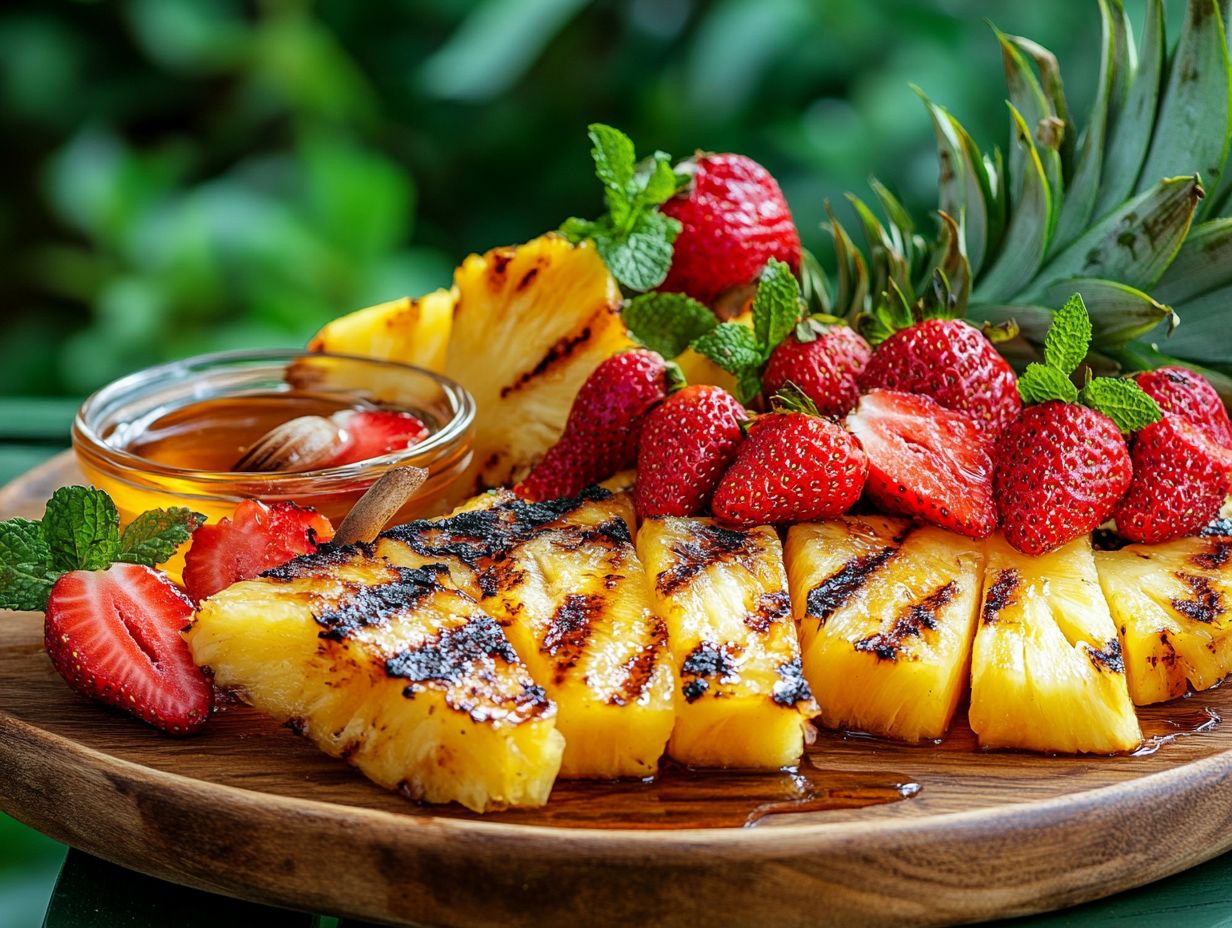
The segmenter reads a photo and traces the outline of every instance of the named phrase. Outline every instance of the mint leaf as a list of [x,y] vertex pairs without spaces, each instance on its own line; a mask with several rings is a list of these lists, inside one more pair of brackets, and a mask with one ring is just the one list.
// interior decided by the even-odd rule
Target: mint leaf
[[50,549],[52,567],[62,573],[79,569],[92,570],[103,570],[115,560],[120,546],[119,517],[115,505],[107,494],[93,487],[72,486],[58,489],[48,501],[42,524],[45,538]]
[[598,223],[576,217],[570,217],[564,221],[557,231],[573,244],[577,244],[596,235],[602,233],[602,229]]
[[784,262],[771,258],[763,269],[753,303],[753,324],[754,334],[758,345],[766,357],[793,330],[800,317],[801,307],[799,285],[789,266]]
[[41,523],[25,519],[12,519],[0,523],[0,609],[36,611],[45,609],[50,591],[58,575],[51,567],[51,552],[44,537]]
[[1139,430],[1159,420],[1162,415],[1161,409],[1155,400],[1133,381],[1107,377],[1099,377],[1091,380],[1082,388],[1081,397],[1083,404],[1105,415],[1114,422],[1122,432],[1127,433]]
[[177,550],[206,519],[203,515],[182,507],[151,510],[141,514],[128,525],[122,532],[117,560],[130,563],[155,567],[169,560]]
[[758,347],[754,333],[745,326],[737,323],[724,322],[693,341],[691,347],[721,368],[739,378],[751,369],[756,370],[761,364],[762,354]]
[[640,295],[628,301],[622,309],[623,320],[633,338],[646,347],[669,359],[678,357],[695,339],[719,325],[716,317],[706,306],[682,293],[661,293],[653,292]]
[[639,179],[643,177],[642,190],[638,197],[638,206],[653,207],[661,204],[675,195],[681,185],[682,175],[678,175],[672,167],[670,156],[662,151],[657,151],[650,162],[638,174]]
[[1044,351],[1045,364],[1067,375],[1073,373],[1085,358],[1092,336],[1092,325],[1082,297],[1076,293],[1055,314],[1045,338]]
[[661,284],[668,274],[673,254],[673,243],[680,227],[677,221],[658,213],[648,213],[640,216],[633,231],[623,236],[605,231],[592,237],[598,252],[612,274],[623,284],[633,290],[648,291]]
[[588,135],[592,143],[591,153],[595,166],[595,174],[604,186],[604,197],[613,220],[618,225],[623,224],[631,210],[629,188],[635,174],[635,150],[632,140],[622,132],[610,126],[596,123],[588,126]]
[[1072,404],[1078,397],[1078,390],[1068,376],[1055,367],[1033,362],[1028,366],[1018,380],[1018,390],[1024,404],[1040,403],[1055,400]]

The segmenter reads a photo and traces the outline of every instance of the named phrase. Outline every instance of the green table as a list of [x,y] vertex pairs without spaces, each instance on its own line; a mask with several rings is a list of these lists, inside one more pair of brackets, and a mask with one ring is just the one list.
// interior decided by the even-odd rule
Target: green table
[[[360,928],[362,923],[259,906],[176,886],[117,867],[76,851],[64,849],[0,815],[0,928],[26,928],[38,920],[34,912],[46,906],[44,928],[218,928],[222,926],[261,926],[267,928]],[[1141,928],[1165,924],[1172,928],[1232,928],[1232,853],[1164,881],[1097,902],[1053,914],[998,923],[1007,926],[1063,926]],[[32,399],[0,399],[0,483],[6,482],[64,448],[76,401]],[[49,904],[45,900],[54,877]]]

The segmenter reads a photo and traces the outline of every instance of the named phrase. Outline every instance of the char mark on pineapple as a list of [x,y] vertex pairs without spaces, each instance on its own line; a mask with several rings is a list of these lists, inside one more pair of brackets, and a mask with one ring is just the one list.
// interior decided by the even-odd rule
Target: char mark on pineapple
[[702,640],[685,659],[681,666],[682,691],[688,704],[694,702],[709,690],[712,681],[720,683],[733,683],[739,680],[735,659],[739,654],[739,649],[731,644],[719,644]]
[[1085,649],[1090,660],[1097,670],[1118,674],[1125,673],[1124,659],[1119,639],[1113,636],[1102,649],[1097,649],[1087,645]]
[[486,509],[461,512],[440,521],[418,520],[394,527],[381,536],[403,543],[423,557],[455,559],[478,571],[506,556],[518,546],[552,528],[554,523],[588,502],[601,501],[612,497],[610,492],[598,487],[587,487],[578,496],[534,503],[515,498]]
[[759,634],[766,634],[772,626],[789,618],[791,614],[790,600],[787,594],[782,591],[763,593],[759,598],[755,610],[744,617],[744,624],[751,630]]
[[[1205,550],[1192,555],[1190,559],[1193,564],[1201,569],[1214,570],[1220,570],[1232,561],[1232,537],[1220,536],[1210,537]],[[1232,524],[1228,527],[1232,530]]]
[[[558,339],[532,369],[524,372],[513,382],[502,387],[499,394],[502,399],[521,389],[528,383],[533,382],[544,375],[552,368],[564,362],[588,342],[592,336],[592,327],[589,320],[581,328]],[[605,305],[599,312],[610,311]]]
[[318,597],[320,611],[314,609],[313,618],[324,630],[318,634],[321,639],[340,642],[368,627],[388,624],[391,619],[416,608],[423,599],[442,590],[439,578],[448,571],[443,565],[429,565],[416,569],[389,567],[389,582],[365,586],[351,587],[341,599]]
[[327,576],[331,576],[337,568],[357,560],[374,557],[374,546],[359,541],[353,544],[340,546],[329,543],[323,545],[314,553],[296,557],[284,564],[261,573],[259,577],[279,582],[290,582],[295,580]]
[[568,671],[574,667],[580,659],[590,639],[593,623],[603,610],[604,602],[602,597],[591,594],[569,594],[563,600],[552,615],[540,645],[540,651],[553,659],[555,667],[554,674],[556,684],[563,683]]
[[772,699],[776,704],[789,708],[813,701],[813,694],[803,674],[801,657],[797,657],[776,667],[776,672],[779,678],[772,689]]
[[999,571],[995,579],[988,589],[983,607],[982,620],[983,624],[992,624],[996,622],[1001,612],[1016,601],[1016,594],[1021,581],[1021,576],[1015,568],[1007,568]]
[[806,614],[823,624],[858,593],[880,569],[892,560],[900,549],[894,546],[887,546],[874,552],[850,559],[836,572],[809,591],[806,597]]
[[897,661],[909,639],[921,637],[926,630],[935,630],[940,612],[952,601],[958,590],[957,582],[949,581],[916,603],[909,604],[899,614],[888,632],[874,634],[858,641],[853,645],[857,651],[873,653],[878,659],[892,662]]
[[625,677],[621,684],[620,689],[609,697],[608,704],[621,706],[636,702],[646,690],[652,679],[667,639],[667,628],[660,618],[654,617],[650,629],[650,639],[644,647],[624,664]]
[[1192,594],[1192,599],[1173,599],[1170,604],[1176,612],[1192,620],[1209,625],[1222,615],[1225,610],[1222,594],[1213,587],[1206,577],[1179,572],[1175,576],[1189,588]]
[[693,527],[691,538],[673,543],[674,566],[658,574],[655,580],[656,588],[661,595],[670,595],[686,586],[698,575],[713,565],[720,563],[750,564],[761,552],[762,548],[757,538],[751,533],[724,528],[713,524],[698,524]]

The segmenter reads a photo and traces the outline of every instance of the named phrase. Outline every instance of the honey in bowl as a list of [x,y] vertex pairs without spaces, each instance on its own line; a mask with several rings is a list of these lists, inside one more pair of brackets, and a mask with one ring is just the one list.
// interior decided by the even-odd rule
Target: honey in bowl
[[[148,369],[114,382],[86,400],[73,423],[73,445],[85,479],[112,496],[125,523],[148,509],[185,505],[214,521],[230,515],[240,500],[287,501],[316,508],[337,525],[363,493],[388,469],[413,464],[429,472],[425,482],[394,519],[400,521],[440,514],[470,495],[474,401],[460,385],[429,371],[393,362],[292,351],[243,351],[204,356]],[[302,416],[333,417],[340,413],[376,410],[410,412],[426,426],[427,435],[409,448],[369,460],[315,469],[240,472],[234,466],[263,436],[284,423]],[[170,563],[167,572],[178,575],[179,562]]]

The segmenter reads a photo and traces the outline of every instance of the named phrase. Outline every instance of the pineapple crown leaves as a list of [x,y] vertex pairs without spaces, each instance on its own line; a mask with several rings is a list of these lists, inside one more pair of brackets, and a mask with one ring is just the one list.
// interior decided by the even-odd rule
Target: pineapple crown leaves
[[639,163],[632,140],[618,129],[596,122],[588,127],[596,175],[602,184],[607,212],[595,221],[570,217],[560,226],[560,232],[573,243],[590,239],[610,271],[623,286],[634,291],[647,291],[661,284],[667,275],[673,255],[673,244],[682,227],[678,221],[660,212],[657,207],[675,195],[690,179],[687,174],[675,171],[668,153],[658,151]]
[[1027,39],[994,31],[1005,70],[1011,129],[1005,158],[998,149],[982,150],[949,112],[918,91],[935,131],[940,164],[938,211],[953,217],[968,265],[966,276],[942,257],[948,248],[946,224],[926,242],[880,184],[872,184],[879,211],[852,200],[857,225],[865,230],[866,247],[857,249],[843,224],[831,216],[838,271],[828,312],[858,322],[874,344],[923,300],[938,301],[939,267],[947,281],[948,310],[979,325],[1018,319],[1023,338],[1001,348],[1013,360],[1025,361],[1024,346],[1041,347],[1054,308],[1075,290],[1084,296],[1093,326],[1092,344],[1103,356],[1142,359],[1150,342],[1175,325],[1178,312],[1186,321],[1162,348],[1166,355],[1232,375],[1232,364],[1209,336],[1224,305],[1203,295],[1232,285],[1232,238],[1232,202],[1232,169],[1228,161],[1232,131],[1232,84],[1222,5],[1212,0],[1188,0],[1180,35],[1170,44],[1165,34],[1162,0],[1146,0],[1145,29],[1135,38],[1121,0],[1096,0],[1101,26],[1098,75],[1089,112],[1080,115],[1069,110],[1059,64],[1050,52]]
[[1085,385],[1079,390],[1070,378],[1085,359],[1092,337],[1092,324],[1082,297],[1075,293],[1056,314],[1044,340],[1044,362],[1030,362],[1018,382],[1019,393],[1025,405],[1055,400],[1067,403],[1079,402],[1107,416],[1125,433],[1139,430],[1160,419],[1162,414],[1158,404],[1133,381],[1108,377],[1092,377],[1088,367]]
[[747,404],[760,392],[762,371],[773,349],[797,328],[803,305],[800,285],[787,263],[771,258],[762,272],[752,304],[752,328],[736,322],[720,322],[708,308],[682,293],[649,293],[636,296],[625,303],[622,314],[626,327],[636,341],[668,358],[675,358],[689,347],[734,376],[737,383],[737,398]]
[[146,511],[121,531],[118,512],[110,496],[94,487],[72,486],[58,489],[48,502],[41,521],[18,518],[0,522],[0,608],[32,611],[45,609],[53,585],[62,574],[76,570],[101,570],[117,562],[140,564],[152,567],[167,561],[205,519],[201,514],[179,507]]

